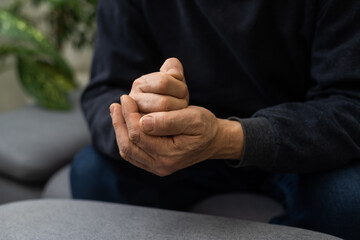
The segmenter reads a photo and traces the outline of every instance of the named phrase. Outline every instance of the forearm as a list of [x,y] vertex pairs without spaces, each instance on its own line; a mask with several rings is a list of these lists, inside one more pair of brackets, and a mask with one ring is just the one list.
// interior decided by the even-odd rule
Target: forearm
[[129,94],[134,80],[140,76],[155,71],[161,64],[160,58],[153,45],[153,41],[150,35],[149,30],[144,23],[144,18],[133,1],[101,0],[98,5],[97,18],[97,35],[91,73],[91,80],[82,97],[82,103],[84,114],[89,126],[92,137],[92,142],[95,148],[102,153],[112,158],[119,159],[120,157],[113,128],[111,122],[109,107],[112,103],[118,102],[122,94]]
[[[98,151],[107,156],[114,159],[120,159],[120,157],[113,128],[112,127],[109,109],[110,103],[119,102],[120,95],[124,94],[124,91],[117,89],[113,89],[101,94],[94,89],[92,90],[88,88],[85,91],[82,98],[82,106],[85,118],[86,118],[92,138],[92,144]],[[97,97],[93,95],[98,94]]]
[[347,98],[343,96],[333,96],[328,98],[315,100],[302,103],[288,103],[261,110],[254,115],[257,117],[264,117],[269,121],[274,130],[275,141],[276,141],[274,156],[274,161],[269,163],[263,162],[259,162],[255,165],[275,171],[294,172],[308,172],[328,170],[345,164],[360,157],[360,127],[359,123],[360,115],[360,104],[359,100]]

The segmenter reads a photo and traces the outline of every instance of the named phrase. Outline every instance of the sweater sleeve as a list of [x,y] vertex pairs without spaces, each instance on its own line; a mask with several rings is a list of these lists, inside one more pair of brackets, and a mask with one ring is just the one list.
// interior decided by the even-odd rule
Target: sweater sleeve
[[295,172],[301,173],[326,170],[338,167],[354,160],[360,160],[360,10],[360,1],[323,0],[318,10],[317,23],[311,50],[311,76],[315,84],[308,92],[306,101],[285,103],[257,111],[250,119],[240,119],[245,133],[245,148],[243,157],[238,166],[256,166],[272,171]]
[[146,73],[153,72],[161,65],[160,54],[156,52],[156,47],[150,32],[145,24],[144,16],[141,13],[141,9],[137,8],[130,0],[100,0],[97,14],[97,35],[91,73],[91,79],[89,84],[82,95],[82,108],[92,136],[92,143],[95,148],[103,154],[114,159],[120,159],[119,153],[109,114],[109,107],[113,102],[118,102],[121,95],[130,93],[133,80]]

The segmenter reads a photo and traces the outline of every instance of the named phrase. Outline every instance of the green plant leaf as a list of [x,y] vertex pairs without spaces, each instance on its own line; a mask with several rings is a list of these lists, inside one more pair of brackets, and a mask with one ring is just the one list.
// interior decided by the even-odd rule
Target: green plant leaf
[[17,56],[17,67],[19,79],[26,91],[42,106],[55,109],[69,109],[70,105],[67,99],[67,93],[77,87],[72,70],[56,49],[42,33],[19,18],[4,10],[0,10],[0,35],[5,36],[12,41],[4,45],[0,46],[0,57],[11,54]]
[[43,62],[36,62],[31,59],[32,58],[25,55],[21,55],[17,57],[17,67],[20,80],[24,88],[30,95],[34,97],[35,101],[41,106],[48,108],[62,110],[67,110],[71,108],[71,105],[68,98],[68,92],[72,87],[67,84],[66,77],[60,72],[55,68],[48,64]]
[[0,10],[0,34],[14,40],[18,41],[19,43],[24,42],[32,44],[37,47],[41,49],[46,49],[50,50],[53,48],[50,42],[46,39],[42,33],[33,27],[29,25],[24,21],[15,16],[9,12],[5,10]]
[[39,51],[39,53],[48,55],[48,57],[52,59],[52,65],[58,68],[68,77],[69,81],[75,82],[74,81],[73,73],[71,69],[58,52],[57,50],[51,43],[40,31],[26,23],[25,21],[19,18],[4,10],[0,10],[0,35],[6,36],[12,40],[12,45],[19,46],[34,50]]

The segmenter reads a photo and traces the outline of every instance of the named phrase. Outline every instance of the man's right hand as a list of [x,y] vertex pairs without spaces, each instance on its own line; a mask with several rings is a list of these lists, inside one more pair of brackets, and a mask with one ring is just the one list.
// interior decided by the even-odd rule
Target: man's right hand
[[184,75],[182,64],[177,58],[169,58],[164,63],[158,72],[148,74],[136,79],[133,83],[129,96],[134,99],[138,106],[140,112],[144,113],[161,112],[182,109],[187,107],[189,103],[189,94]]

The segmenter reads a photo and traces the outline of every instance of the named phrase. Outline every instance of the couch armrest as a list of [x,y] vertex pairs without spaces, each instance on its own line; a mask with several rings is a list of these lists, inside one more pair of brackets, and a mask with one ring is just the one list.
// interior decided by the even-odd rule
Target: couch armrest
[[221,217],[148,208],[98,202],[66,200],[43,200],[39,201],[30,201],[10,204],[0,207],[0,220],[1,224],[0,239],[26,239],[30,238],[37,239],[75,239],[79,240],[86,239],[200,239],[300,239],[339,239],[332,236],[298,228],[288,227]]

